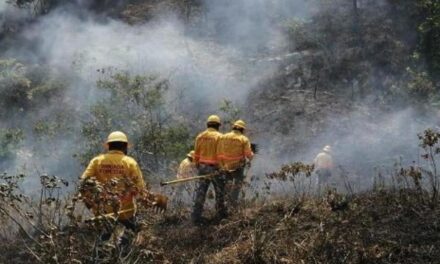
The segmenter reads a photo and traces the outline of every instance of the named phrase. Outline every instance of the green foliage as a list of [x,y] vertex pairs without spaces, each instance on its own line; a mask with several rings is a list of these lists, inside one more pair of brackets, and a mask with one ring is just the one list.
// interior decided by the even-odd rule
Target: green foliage
[[[385,104],[392,102],[401,104],[427,102],[437,104],[438,98],[433,97],[438,87],[438,81],[440,77],[440,2],[429,0],[405,1],[400,0],[376,1],[369,1],[356,9],[351,1],[331,1],[317,0],[318,10],[309,20],[291,20],[285,24],[286,32],[290,38],[290,51],[310,51],[321,55],[312,59],[309,66],[312,72],[310,79],[306,79],[304,84],[314,87],[325,85],[326,89],[333,90],[343,87],[347,92],[351,90],[352,96],[355,91],[346,84],[355,83],[359,93],[359,98],[363,98],[367,95],[374,94],[378,95],[378,100]],[[296,72],[296,76],[304,76],[302,72]]]
[[319,39],[319,35],[313,33],[316,33],[309,30],[307,21],[295,19],[290,19],[285,25],[286,30],[288,36],[290,40],[290,45],[289,50],[303,50],[316,49],[320,47],[322,40]]
[[0,107],[3,109],[7,109],[20,107],[21,108],[26,107],[27,103],[27,92],[31,86],[31,81],[27,78],[26,73],[26,67],[22,64],[14,60],[0,60]]
[[427,72],[416,72],[408,67],[408,72],[410,76],[410,79],[407,85],[408,86],[408,90],[411,96],[416,96],[420,98],[428,99],[435,91],[435,87],[429,76]]
[[419,17],[420,21],[418,26],[419,36],[420,41],[418,50],[423,54],[427,64],[429,72],[434,79],[439,80],[440,78],[440,2],[433,0],[418,0],[417,3],[419,13]]
[[395,80],[390,84],[390,88],[388,92],[385,96],[386,98],[386,102],[394,102],[402,107],[406,107],[408,104],[421,106],[426,107],[438,106],[440,99],[436,94],[436,88],[429,75],[426,71],[422,71],[409,67],[406,68],[406,73],[402,76],[400,80]]
[[22,130],[18,129],[0,129],[0,162],[9,158],[11,158],[15,155],[16,151],[16,147],[21,143],[24,138],[24,134]]
[[27,111],[35,109],[48,102],[66,89],[66,81],[61,78],[61,75],[49,68],[37,65],[26,65],[21,63],[14,59],[8,59],[6,60],[0,60],[0,107],[5,110],[0,113],[0,118],[11,118],[10,114],[24,113]]
[[290,52],[307,52],[303,59],[300,66],[294,74],[303,78],[301,85],[311,87],[300,87],[304,89],[315,89],[322,86],[331,91],[340,90],[353,98],[363,98],[367,95],[388,92],[391,87],[389,80],[406,73],[404,65],[408,65],[409,57],[408,47],[404,42],[406,32],[402,31],[403,26],[397,20],[389,19],[394,14],[390,8],[385,8],[377,1],[371,1],[358,10],[354,9],[352,1],[317,1],[318,11],[308,20],[291,20],[284,25],[290,40]]
[[405,0],[387,0],[395,12],[392,17],[396,18],[400,13],[400,18],[406,17],[406,21],[403,19],[399,19],[398,22],[402,23],[402,28],[406,29],[407,36],[415,35],[416,43],[408,43],[415,55],[413,58],[418,66],[424,66],[428,74],[428,77],[435,81],[439,80],[440,74],[440,4],[438,1],[428,0],[404,1]]
[[222,123],[227,125],[231,125],[234,122],[239,119],[241,112],[241,110],[232,103],[234,102],[224,99],[220,104],[219,109],[222,113],[222,119],[223,117]]
[[73,132],[72,123],[74,122],[74,118],[71,113],[65,112],[60,112],[49,117],[35,120],[33,124],[32,133],[35,138],[39,140],[44,140],[48,139],[50,140],[61,136],[66,137],[72,130]]
[[142,168],[155,172],[166,169],[172,161],[181,159],[190,148],[189,132],[184,124],[179,122],[174,114],[168,110],[165,96],[168,89],[168,81],[154,75],[139,76],[141,75],[132,76],[124,72],[112,74],[109,78],[99,80],[97,84],[98,88],[108,93],[106,97],[92,106],[90,120],[83,123],[82,133],[85,138],[83,152],[80,156],[82,163],[86,162],[102,148],[103,139],[112,131],[120,130],[128,134],[132,146],[130,153],[141,163]]
[[0,159],[4,165],[9,166],[8,162],[15,157],[18,145],[25,139],[33,140],[31,145],[26,147],[32,148],[37,151],[40,157],[57,157],[60,153],[55,152],[60,145],[45,140],[52,140],[55,138],[65,139],[66,137],[73,138],[69,134],[76,117],[69,105],[60,103],[60,98],[63,96],[68,84],[63,75],[49,67],[40,65],[28,65],[13,59],[0,60],[0,106],[2,110],[0,113],[0,122],[6,124],[0,127]]
[[27,9],[31,11],[35,15],[39,15],[46,14],[58,4],[64,1],[65,0],[6,0],[6,2],[20,8]]

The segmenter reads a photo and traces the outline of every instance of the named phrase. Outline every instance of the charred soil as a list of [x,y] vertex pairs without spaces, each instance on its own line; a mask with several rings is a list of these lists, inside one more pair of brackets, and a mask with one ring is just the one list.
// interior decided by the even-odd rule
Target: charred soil
[[422,195],[411,191],[380,191],[365,193],[349,197],[330,192],[323,198],[306,198],[299,200],[286,198],[264,204],[256,204],[239,210],[219,222],[208,222],[205,226],[194,227],[184,215],[178,216],[170,213],[142,232],[149,242],[141,247],[154,247],[153,251],[157,250],[162,260],[174,263],[344,263],[434,263],[440,258],[439,209],[421,200]]

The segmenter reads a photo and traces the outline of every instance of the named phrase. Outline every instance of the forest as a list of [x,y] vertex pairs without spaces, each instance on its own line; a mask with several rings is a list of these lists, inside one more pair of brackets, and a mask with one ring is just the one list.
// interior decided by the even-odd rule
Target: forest
[[[332,0],[13,0],[0,0],[0,211],[1,263],[437,263],[440,256],[439,164],[440,144],[440,2],[433,0]],[[249,124],[246,134],[259,148],[247,173],[248,179],[242,191],[239,208],[224,220],[199,227],[191,224],[192,192],[177,196],[175,186],[159,186],[162,181],[174,179],[180,162],[194,146],[195,136],[205,128],[206,117],[218,114],[222,120],[221,132],[228,132],[238,118]],[[126,132],[130,145],[128,154],[138,162],[150,190],[168,195],[168,210],[161,214],[147,208],[139,208],[140,230],[127,249],[101,248],[100,239],[103,226],[116,225],[110,221],[86,221],[93,216],[78,197],[79,178],[91,159],[105,151],[103,144],[109,133],[118,130]],[[316,190],[317,177],[312,165],[314,158],[326,144],[331,146],[335,164],[331,187],[322,192]],[[207,215],[215,214],[211,189],[205,206]]]

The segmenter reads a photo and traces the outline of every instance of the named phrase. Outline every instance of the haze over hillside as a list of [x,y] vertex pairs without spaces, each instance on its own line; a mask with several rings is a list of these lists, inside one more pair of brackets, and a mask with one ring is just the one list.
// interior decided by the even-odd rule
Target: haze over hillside
[[[201,235],[201,229],[189,226],[190,194],[186,194],[181,206],[172,198],[169,212],[164,216],[153,216],[143,211],[145,240],[134,248],[133,259],[117,260],[121,263],[147,262],[200,263],[326,263],[399,262],[414,253],[410,263],[435,263],[438,241],[436,224],[439,181],[437,172],[440,69],[440,6],[436,1],[370,0],[341,1],[306,0],[105,0],[0,0],[0,171],[5,172],[0,190],[0,214],[5,220],[3,236],[18,254],[18,262],[28,257],[56,263],[78,261],[89,264],[96,256],[89,252],[81,258],[74,248],[78,245],[93,245],[95,237],[68,235],[77,242],[70,253],[56,255],[58,241],[65,239],[63,229],[88,231],[69,222],[70,213],[61,208],[70,202],[80,175],[92,157],[104,151],[103,142],[111,131],[120,130],[126,132],[132,145],[128,153],[138,161],[145,178],[155,191],[171,194],[173,189],[159,186],[159,181],[174,178],[178,164],[194,146],[194,137],[205,128],[207,116],[216,113],[223,119],[222,132],[230,131],[232,121],[243,118],[249,127],[246,133],[259,150],[248,173],[249,179],[239,211],[223,222],[209,225],[209,235]],[[336,166],[332,186],[335,190],[316,195],[316,173],[309,174],[303,170],[327,144],[331,146]],[[40,231],[50,234],[52,225],[54,240],[37,238]],[[404,227],[416,231],[414,244],[406,235]],[[358,232],[351,237],[342,232],[346,224]],[[31,251],[18,242],[25,230],[30,234],[24,238]],[[88,213],[72,206],[75,217]],[[25,223],[23,228],[12,220],[16,218]],[[56,199],[55,205],[38,205]],[[386,215],[386,211],[395,212],[395,219]],[[180,252],[178,257],[171,255],[167,250]],[[296,246],[279,249],[283,243]],[[48,186],[46,176],[54,177]],[[358,222],[353,216],[364,217]],[[417,220],[426,225],[416,226]],[[242,231],[243,237],[235,236]]]

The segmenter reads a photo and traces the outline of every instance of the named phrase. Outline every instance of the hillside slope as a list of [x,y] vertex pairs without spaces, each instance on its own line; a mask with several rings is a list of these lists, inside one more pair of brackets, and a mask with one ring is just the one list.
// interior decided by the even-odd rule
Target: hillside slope
[[[407,191],[397,192],[378,191],[359,195],[349,198],[331,193],[323,199],[305,199],[300,201],[287,198],[262,205],[243,207],[240,212],[217,224],[211,224],[205,227],[192,227],[183,222],[174,222],[174,216],[168,216],[152,229],[158,240],[154,244],[159,247],[163,258],[175,263],[352,263],[435,263],[440,256],[439,213],[438,207],[433,209],[420,203],[419,195]],[[144,245],[152,248],[152,243]]]
[[12,242],[3,239],[0,257],[1,262],[28,263],[35,263],[36,259],[46,263],[292,263],[437,263],[440,256],[440,209],[436,206],[431,206],[427,194],[407,190],[385,191],[378,190],[349,197],[330,192],[322,198],[304,198],[300,200],[286,197],[264,203],[250,203],[243,205],[239,210],[220,222],[212,221],[203,226],[193,226],[188,219],[189,209],[185,208],[162,215],[155,215],[150,212],[143,213],[140,218],[143,225],[139,238],[132,243],[124,253],[115,249],[103,247],[97,240],[99,233],[91,225],[55,232],[49,240],[43,236],[37,239],[41,246],[25,239]]

